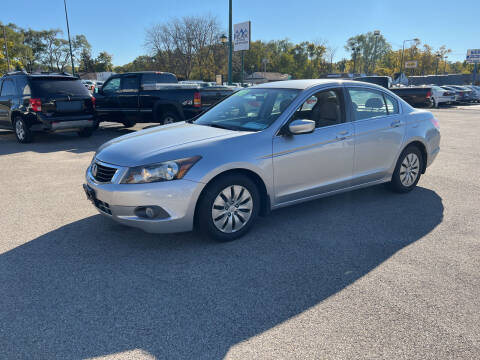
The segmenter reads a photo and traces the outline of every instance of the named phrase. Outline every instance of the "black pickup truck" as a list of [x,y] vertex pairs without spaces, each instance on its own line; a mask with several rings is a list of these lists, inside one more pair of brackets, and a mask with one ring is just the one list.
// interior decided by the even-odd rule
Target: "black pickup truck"
[[111,76],[95,94],[97,120],[102,121],[110,121],[123,123],[127,127],[133,126],[138,122],[156,122],[164,124],[185,120],[194,117],[230,94],[235,90],[225,87],[213,87],[201,88],[195,85],[179,84],[174,74],[162,72],[134,72],[115,75]]
[[413,106],[424,106],[433,107],[435,103],[432,94],[432,88],[427,86],[418,86],[414,87],[395,87],[388,89],[400,97],[408,103]]

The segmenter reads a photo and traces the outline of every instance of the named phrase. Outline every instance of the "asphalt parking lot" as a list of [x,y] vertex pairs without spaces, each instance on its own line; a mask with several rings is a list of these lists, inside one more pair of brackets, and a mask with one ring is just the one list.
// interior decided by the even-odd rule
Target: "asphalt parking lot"
[[73,134],[38,135],[34,144],[18,144],[12,132],[0,131],[0,340],[1,358],[12,359],[270,359],[329,359],[480,359],[480,140],[480,104],[433,110],[440,122],[442,134],[441,152],[413,192],[403,195],[390,193],[382,185],[279,210],[260,220],[252,232],[239,241],[223,244],[206,241],[194,234],[153,235],[118,225],[100,216],[86,199],[82,189],[84,174],[96,148],[109,139],[133,131],[108,123],[89,139],[82,139]]

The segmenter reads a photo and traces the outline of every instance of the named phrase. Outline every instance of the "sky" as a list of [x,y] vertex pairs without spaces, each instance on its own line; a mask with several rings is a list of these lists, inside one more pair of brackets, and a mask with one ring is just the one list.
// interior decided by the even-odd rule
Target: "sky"
[[[348,0],[233,0],[233,23],[251,20],[252,40],[275,40],[287,38],[293,42],[326,40],[330,46],[338,47],[334,62],[351,56],[343,48],[349,37],[378,29],[392,45],[393,49],[401,49],[403,40],[417,38],[437,49],[444,44],[452,50],[448,60],[464,60],[468,48],[480,48],[480,32],[477,28],[480,0],[451,1],[438,0],[432,1]],[[144,45],[146,29],[155,24],[164,22],[176,17],[210,14],[217,17],[222,27],[227,31],[228,25],[228,0],[67,0],[71,35],[84,34],[92,46],[94,57],[102,50],[112,54],[114,65],[122,65],[148,52]],[[22,27],[35,29],[60,28],[66,33],[66,27],[63,0],[21,0],[9,1],[3,0],[0,21],[4,23],[12,22]]]

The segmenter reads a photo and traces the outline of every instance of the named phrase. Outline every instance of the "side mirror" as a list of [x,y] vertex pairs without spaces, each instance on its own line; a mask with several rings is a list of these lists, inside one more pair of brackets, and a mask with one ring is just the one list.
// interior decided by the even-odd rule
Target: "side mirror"
[[315,129],[316,124],[315,121],[302,119],[304,120],[295,120],[291,122],[288,126],[288,130],[291,134],[296,135],[303,134],[312,133]]

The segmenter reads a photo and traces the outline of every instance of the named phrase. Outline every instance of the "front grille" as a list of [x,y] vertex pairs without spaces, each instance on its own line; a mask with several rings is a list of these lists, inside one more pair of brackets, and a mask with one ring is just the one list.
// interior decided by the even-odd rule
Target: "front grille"
[[95,206],[100,210],[107,214],[112,215],[112,213],[110,209],[109,204],[100,200],[96,199],[95,202]]
[[100,182],[110,182],[115,174],[117,170],[116,168],[109,167],[102,165],[98,163],[95,163],[92,167],[92,174],[95,179],[96,180]]

